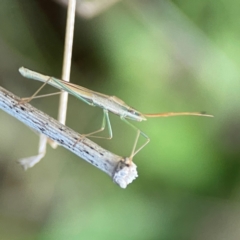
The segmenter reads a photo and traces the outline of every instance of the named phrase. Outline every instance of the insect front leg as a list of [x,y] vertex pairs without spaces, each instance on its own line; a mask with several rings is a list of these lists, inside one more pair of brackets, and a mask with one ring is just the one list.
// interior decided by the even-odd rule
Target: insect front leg
[[[129,158],[131,161],[132,163],[132,158],[141,150],[149,143],[150,139],[146,134],[139,129],[129,122],[123,117],[120,117],[122,121],[123,120],[125,122],[135,130],[137,131],[137,136],[136,136],[134,144],[132,150],[131,154]],[[140,134],[141,135],[145,138],[146,138],[146,142],[140,147],[136,150],[137,145],[139,138]]]

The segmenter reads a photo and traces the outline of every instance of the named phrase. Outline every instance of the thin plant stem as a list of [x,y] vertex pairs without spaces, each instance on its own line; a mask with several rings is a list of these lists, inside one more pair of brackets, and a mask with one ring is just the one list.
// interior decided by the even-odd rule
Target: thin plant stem
[[[62,79],[68,82],[70,81],[71,62],[72,56],[72,48],[73,44],[74,28],[75,18],[76,0],[69,0],[66,29],[65,39],[65,43],[63,61],[62,75]],[[68,93],[64,91],[61,95],[60,98],[59,110],[58,119],[60,123],[65,124],[66,119],[67,105],[68,97]]]
[[[67,15],[65,39],[64,54],[63,58],[62,79],[69,82],[70,77],[71,63],[72,54],[73,36],[74,28],[75,16],[76,0],[69,0],[68,10]],[[21,162],[24,167],[24,169],[29,169],[27,168],[32,167],[37,163],[43,158],[44,158],[46,153],[47,143],[48,143],[53,147],[51,148],[56,148],[58,145],[56,141],[49,140],[48,141],[44,135],[40,136],[39,143],[38,155],[25,158],[21,159]],[[66,118],[67,109],[68,93],[66,92],[62,92],[60,96],[60,98],[58,116],[60,123],[65,124]]]
[[[62,79],[68,82],[70,81],[71,64],[72,54],[73,39],[74,33],[75,16],[76,6],[76,0],[69,0],[68,6],[67,17],[66,30],[65,35],[65,39],[64,54],[63,58]],[[59,105],[58,115],[58,119],[60,123],[65,124],[66,120],[67,110],[68,97],[68,93],[65,91],[63,91],[60,96]],[[51,145],[54,149],[55,148],[57,147],[57,143],[52,141]]]

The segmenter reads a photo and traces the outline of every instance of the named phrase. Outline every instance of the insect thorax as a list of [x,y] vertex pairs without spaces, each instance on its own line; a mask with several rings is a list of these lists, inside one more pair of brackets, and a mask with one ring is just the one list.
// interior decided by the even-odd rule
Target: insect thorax
[[108,96],[108,97],[95,94],[94,93],[93,100],[93,101],[95,105],[107,110],[113,113],[118,115],[123,116],[126,114],[126,109],[125,105],[126,105],[123,101],[114,96]]

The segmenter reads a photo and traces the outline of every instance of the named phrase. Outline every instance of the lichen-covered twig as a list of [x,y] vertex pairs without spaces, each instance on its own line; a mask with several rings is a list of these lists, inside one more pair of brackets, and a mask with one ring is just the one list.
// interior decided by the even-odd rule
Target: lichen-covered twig
[[19,120],[39,133],[46,135],[49,138],[55,141],[60,145],[64,147],[83,159],[100,169],[112,177],[113,181],[123,188],[126,188],[128,184],[132,182],[137,176],[136,165],[129,160],[129,158],[125,158],[114,154],[102,148],[95,143],[86,138],[79,142],[75,146],[76,140],[80,138],[79,134],[68,127],[63,125],[56,120],[39,110],[27,103],[22,104],[19,97],[16,96],[10,92],[1,87],[0,88],[0,109],[1,109]]

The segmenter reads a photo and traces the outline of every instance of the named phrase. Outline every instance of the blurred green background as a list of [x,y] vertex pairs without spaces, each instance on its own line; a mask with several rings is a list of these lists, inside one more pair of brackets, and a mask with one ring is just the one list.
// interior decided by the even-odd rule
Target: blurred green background
[[[235,0],[224,1],[190,0],[160,1],[136,1],[119,1],[90,19],[83,16],[87,9],[81,8],[76,19],[71,78],[72,82],[109,95],[116,95],[141,112],[146,113],[181,111],[206,111],[216,118],[190,117],[181,117],[153,119],[140,123],[132,122],[149,136],[152,141],[133,159],[138,167],[139,177],[123,191],[105,174],[61,147],[53,151],[49,146],[47,156],[38,164],[26,172],[15,162],[19,159],[37,154],[38,138],[28,127],[0,110],[0,240],[25,239],[154,239],[179,240],[240,239],[240,122],[239,98],[240,88],[240,2]],[[0,5],[0,85],[21,97],[28,97],[42,84],[23,78],[18,72],[18,68],[24,66],[42,73],[61,78],[66,12],[66,6],[50,0],[1,0]],[[70,96],[67,120],[67,125],[81,133],[87,133],[95,130],[101,125],[102,109],[93,108]],[[114,136],[112,140],[95,140],[99,145],[121,156],[129,156],[135,136],[133,131],[116,116],[110,114]],[[58,109],[58,96],[49,98],[34,100],[33,105],[56,118]],[[106,5],[108,1],[91,1],[92,7]],[[56,90],[49,86],[42,91],[48,93]]]

